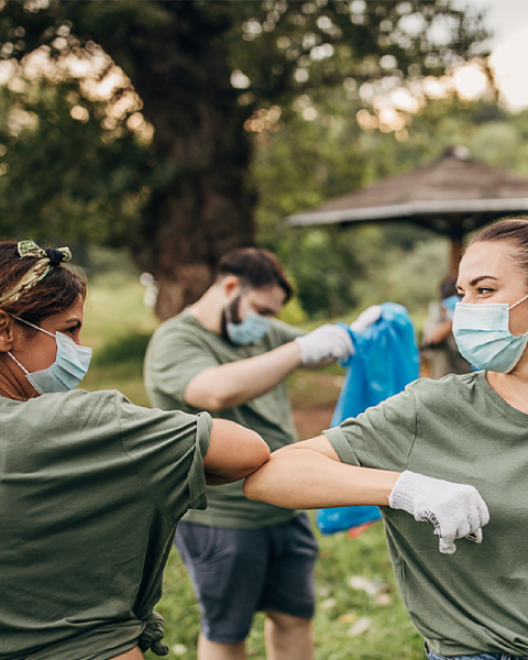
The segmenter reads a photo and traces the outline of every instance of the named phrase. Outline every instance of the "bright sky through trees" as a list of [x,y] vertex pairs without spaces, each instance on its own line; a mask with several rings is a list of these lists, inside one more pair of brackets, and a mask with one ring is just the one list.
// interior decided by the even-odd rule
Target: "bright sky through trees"
[[[460,7],[469,5],[479,9],[487,9],[486,25],[494,32],[491,42],[492,54],[490,60],[501,94],[502,101],[513,111],[528,107],[528,0],[459,0]],[[484,75],[476,68],[469,65],[455,75],[455,85],[461,94],[470,98],[480,96],[485,85]]]

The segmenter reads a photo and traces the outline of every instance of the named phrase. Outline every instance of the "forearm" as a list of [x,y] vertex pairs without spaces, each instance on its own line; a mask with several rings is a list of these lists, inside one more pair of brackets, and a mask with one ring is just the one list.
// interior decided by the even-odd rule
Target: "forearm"
[[361,505],[387,505],[389,496],[400,473],[351,466],[332,459],[316,451],[292,445],[279,450],[272,454],[270,461],[247,479],[244,486],[244,493],[247,498],[268,503],[287,508],[301,508],[306,509]]
[[445,340],[448,337],[452,330],[452,321],[448,319],[444,321],[437,327],[431,332],[428,338],[428,343],[432,345],[438,344]]
[[274,387],[299,366],[301,360],[299,345],[295,342],[290,342],[278,348],[261,355],[236,362],[222,365],[204,371],[193,378],[185,389],[184,397],[186,402],[194,407],[214,411],[237,406],[263,394]]

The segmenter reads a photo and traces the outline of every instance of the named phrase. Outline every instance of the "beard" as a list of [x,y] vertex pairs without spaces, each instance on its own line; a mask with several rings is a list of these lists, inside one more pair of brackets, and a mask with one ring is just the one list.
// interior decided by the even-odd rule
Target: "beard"
[[[240,300],[241,298],[239,294],[227,307],[229,311],[230,322],[237,324],[241,322],[239,310],[240,310]],[[221,327],[221,333],[223,338],[230,341],[227,331],[228,316],[226,313],[226,309],[222,310]]]

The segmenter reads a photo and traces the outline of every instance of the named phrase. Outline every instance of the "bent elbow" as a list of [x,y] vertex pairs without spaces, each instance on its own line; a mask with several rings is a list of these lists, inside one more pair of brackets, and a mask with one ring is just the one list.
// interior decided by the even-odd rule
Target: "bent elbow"
[[205,409],[211,412],[219,412],[228,408],[230,408],[234,406],[233,398],[220,394],[216,395],[210,395],[205,403],[204,409]]

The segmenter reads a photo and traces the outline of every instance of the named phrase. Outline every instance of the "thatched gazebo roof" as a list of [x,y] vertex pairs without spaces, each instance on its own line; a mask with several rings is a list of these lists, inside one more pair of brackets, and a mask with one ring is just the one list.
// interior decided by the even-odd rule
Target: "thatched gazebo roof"
[[466,147],[449,147],[439,159],[430,165],[419,167],[409,172],[386,178],[364,189],[334,198],[309,211],[288,217],[289,226],[338,224],[342,226],[365,222],[404,221],[422,225],[450,238],[452,243],[451,271],[456,274],[459,264],[463,238],[465,234],[503,216],[517,214],[524,215],[528,213],[528,180],[510,172],[472,159]]

